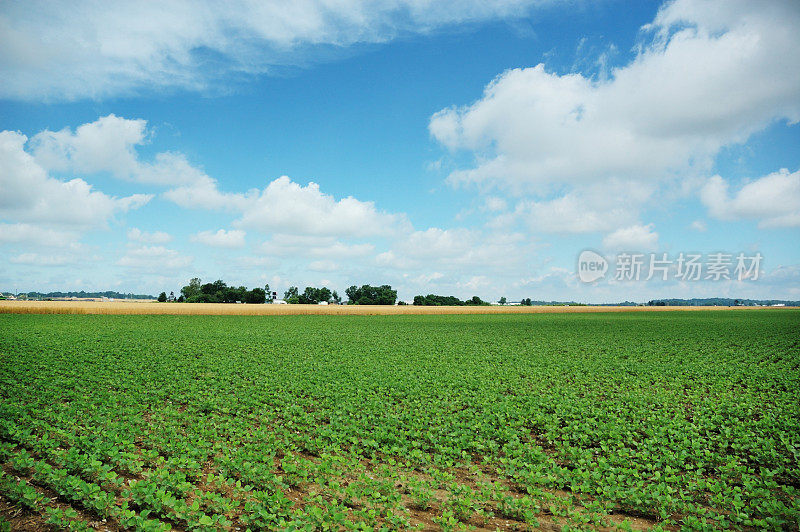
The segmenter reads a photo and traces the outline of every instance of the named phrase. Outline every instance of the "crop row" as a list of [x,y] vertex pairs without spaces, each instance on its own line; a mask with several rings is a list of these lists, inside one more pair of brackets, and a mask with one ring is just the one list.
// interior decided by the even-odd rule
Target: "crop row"
[[501,316],[283,317],[138,317],[0,316],[5,340],[0,351],[0,439],[10,445],[5,465],[52,492],[73,481],[61,502],[127,526],[159,526],[185,529],[252,528],[371,528],[532,526],[546,521],[581,528],[607,526],[682,526],[690,528],[797,528],[800,514],[800,427],[799,314],[792,312],[736,312]]

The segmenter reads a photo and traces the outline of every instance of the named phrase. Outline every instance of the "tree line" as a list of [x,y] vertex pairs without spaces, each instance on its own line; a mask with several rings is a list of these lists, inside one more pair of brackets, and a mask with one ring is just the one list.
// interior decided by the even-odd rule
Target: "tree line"
[[[159,302],[220,303],[234,303],[238,302],[254,304],[262,304],[268,302],[273,302],[275,293],[271,291],[269,284],[262,288],[254,288],[250,290],[243,286],[237,287],[229,286],[222,280],[203,284],[201,278],[192,278],[187,286],[182,287],[177,298],[172,291],[169,296],[164,291],[158,296]],[[359,287],[353,285],[344,291],[348,299],[347,304],[368,305],[394,305],[397,300],[397,292],[389,285],[374,286],[366,285]],[[283,302],[290,304],[342,304],[342,298],[337,292],[326,287],[305,287],[304,291],[300,292],[297,286],[292,286],[284,292]]]
[[96,298],[131,299],[153,299],[153,295],[144,294],[122,293],[115,291],[99,291],[95,292],[77,291],[56,291],[45,293],[33,291],[26,294],[28,299],[64,298]]
[[474,306],[491,305],[487,302],[482,300],[477,296],[473,296],[472,298],[463,301],[454,296],[444,296],[432,294],[425,295],[427,296],[418,295],[414,297],[413,302],[414,306]]
[[326,287],[319,288],[313,287],[306,287],[301,294],[297,286],[291,286],[284,294],[283,300],[289,304],[317,304],[321,303],[336,304],[340,304],[342,300],[336,290],[332,291]]
[[158,302],[166,302],[215,303],[234,303],[238,302],[256,304],[264,304],[267,299],[268,285],[264,288],[254,288],[250,290],[243,286],[236,287],[227,285],[224,281],[220,280],[210,283],[203,284],[201,278],[192,278],[187,285],[181,288],[180,295],[176,298],[172,291],[168,297],[164,291],[158,297]]
[[[273,303],[278,293],[271,291],[269,284],[262,288],[249,289],[243,286],[229,286],[222,280],[204,284],[200,278],[192,278],[187,285],[181,288],[177,298],[172,291],[169,296],[163,291],[159,296],[157,301],[164,302],[214,303],[243,303],[254,304]],[[397,302],[397,292],[389,285],[374,286],[366,284],[361,286],[352,285],[345,290],[346,303],[337,291],[324,287],[306,286],[302,292],[295,286],[291,286],[284,292],[282,302],[289,304],[337,304],[360,305],[406,305],[403,301]],[[455,296],[446,296],[434,294],[416,295],[413,299],[413,305],[420,306],[485,306],[493,304],[483,300],[477,295],[464,301]],[[532,301],[530,297],[520,300],[520,305],[529,306],[533,304],[556,304],[552,302]],[[506,298],[502,297],[498,302],[502,305],[508,304]]]

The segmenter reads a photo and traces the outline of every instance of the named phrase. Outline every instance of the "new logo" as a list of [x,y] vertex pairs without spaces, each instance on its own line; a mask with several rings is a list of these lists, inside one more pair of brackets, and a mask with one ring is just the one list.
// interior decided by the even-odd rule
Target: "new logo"
[[604,277],[608,269],[608,262],[602,255],[590,250],[583,250],[578,257],[578,269],[577,273],[580,280],[585,283],[590,283],[595,281]]

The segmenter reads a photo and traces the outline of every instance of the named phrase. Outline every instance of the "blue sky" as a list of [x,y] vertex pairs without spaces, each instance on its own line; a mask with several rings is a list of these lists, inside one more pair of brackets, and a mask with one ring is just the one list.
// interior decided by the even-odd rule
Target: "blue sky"
[[[615,2],[501,1],[489,4],[470,0],[444,3],[393,0],[378,4],[352,0],[329,6],[321,2],[209,3],[82,3],[54,10],[45,3],[5,2],[0,13],[0,195],[0,291],[111,290],[152,293],[177,291],[192,277],[284,290],[290,286],[326,285],[341,292],[350,284],[393,284],[403,300],[427,293],[595,302],[707,296],[800,299],[800,36],[800,5],[789,1],[756,6],[744,1]],[[677,258],[681,254],[731,254],[730,279],[687,281],[671,270],[668,280],[617,280],[614,270],[621,252]],[[606,278],[583,284],[576,274],[578,254],[592,248],[611,264]],[[736,278],[737,254],[763,256],[756,278]]]

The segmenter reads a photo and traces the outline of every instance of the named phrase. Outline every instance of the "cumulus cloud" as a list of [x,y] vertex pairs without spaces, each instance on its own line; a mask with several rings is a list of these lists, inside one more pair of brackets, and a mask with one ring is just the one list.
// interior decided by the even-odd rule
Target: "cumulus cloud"
[[241,230],[233,230],[227,231],[222,228],[215,232],[211,231],[202,231],[190,237],[191,241],[206,245],[211,247],[228,248],[240,248],[245,246],[245,232]]
[[350,0],[334,3],[317,0],[298,2],[271,1],[255,3],[241,0],[221,4],[209,1],[195,2],[179,0],[163,4],[128,1],[99,3],[84,1],[63,5],[40,1],[4,1],[0,14],[0,76],[0,97],[22,99],[70,99],[128,94],[142,89],[169,88],[204,90],[229,77],[270,72],[276,65],[305,65],[317,56],[330,57],[332,52],[359,43],[382,43],[401,35],[416,33],[425,34],[447,25],[521,16],[538,0],[505,0],[490,2],[463,0],[441,3],[413,0],[391,0],[377,3],[366,0]]
[[504,211],[507,207],[507,202],[502,198],[494,196],[489,196],[485,199],[483,209],[491,212]]
[[193,261],[193,257],[182,255],[175,250],[167,248],[163,246],[138,246],[129,248],[125,254],[116,263],[117,265],[146,272],[159,272],[165,270],[178,270],[190,266]]
[[633,225],[629,227],[621,228],[609,234],[603,238],[603,245],[606,249],[620,251],[642,252],[655,250],[658,244],[658,233],[653,230],[654,229],[652,223],[647,225]]
[[275,234],[272,238],[261,245],[260,250],[267,255],[287,257],[323,258],[334,259],[359,258],[371,254],[375,249],[373,244],[367,243],[347,243],[330,236],[318,236]]
[[112,197],[94,189],[89,183],[80,178],[64,181],[53,178],[25,148],[27,136],[11,131],[1,131],[0,136],[0,183],[3,193],[0,197],[0,219],[18,223],[35,224],[47,224],[85,229],[105,226],[108,220],[117,214],[141,207],[151,199],[151,195],[137,194],[121,198]]
[[[41,171],[87,173],[106,172],[118,178],[169,187],[161,196],[186,209],[225,210],[241,215],[234,223],[239,227],[263,232],[320,236],[359,237],[388,235],[408,224],[404,216],[379,211],[372,202],[361,201],[351,196],[338,199],[321,191],[319,185],[313,182],[303,186],[284,176],[272,181],[262,190],[254,189],[244,192],[229,192],[221,190],[217,181],[189,162],[183,154],[166,152],[157,153],[152,161],[143,161],[136,149],[145,144],[150,134],[145,120],[123,118],[111,114],[72,129],[66,128],[56,132],[44,131],[34,136],[29,143],[31,154],[25,154],[28,164],[38,167]],[[197,241],[217,245],[224,241],[239,246],[240,230],[226,236],[202,234],[196,235]],[[150,197],[138,196],[118,201],[130,203],[130,208]],[[71,185],[79,189],[86,182],[76,181]],[[166,243],[162,241],[139,240],[145,243]]]
[[491,270],[512,270],[525,262],[527,254],[532,250],[532,245],[522,233],[486,232],[463,228],[444,229],[433,227],[425,230],[413,231],[395,241],[391,249],[376,256],[375,260],[377,265],[388,268],[401,269],[461,269],[475,267],[487,268]]
[[393,233],[405,220],[403,216],[379,211],[373,202],[358,200],[350,196],[337,200],[332,196],[322,192],[318,184],[311,182],[305,187],[284,176],[270,182],[254,202],[248,205],[241,218],[235,222],[236,226],[267,232],[321,236],[337,236],[360,237],[387,235]]
[[336,262],[328,260],[320,260],[316,261],[313,261],[308,264],[308,270],[316,272],[333,272],[338,270],[339,266]]
[[31,138],[30,145],[32,154],[43,168],[53,171],[72,171],[82,173],[111,172],[119,177],[129,177],[136,172],[138,165],[137,157],[134,151],[135,146],[143,143],[145,139],[146,120],[128,120],[111,114],[80,126],[73,132],[69,127],[55,132],[47,130],[40,132]]
[[578,233],[607,232],[636,223],[643,205],[656,194],[657,188],[651,183],[611,179],[602,183],[586,185],[548,199],[522,199],[517,202],[513,210],[496,214],[487,224],[494,229],[510,228],[520,223],[526,230],[534,232],[563,234]]
[[141,230],[137,228],[131,228],[127,233],[128,240],[138,242],[149,244],[162,244],[170,242],[172,239],[171,235],[163,231],[147,232]]
[[390,235],[409,225],[404,215],[379,211],[373,202],[359,200],[351,196],[338,199],[322,191],[317,183],[311,182],[304,186],[285,176],[272,180],[263,190],[253,189],[245,193],[221,192],[215,179],[205,176],[191,184],[166,191],[162,196],[185,208],[206,209],[223,209],[241,213],[240,217],[233,222],[235,226],[260,232],[310,236],[331,236],[353,238]]
[[262,256],[241,256],[235,258],[236,263],[242,268],[247,269],[251,269],[269,267],[276,267],[279,263],[275,258]]
[[786,168],[745,184],[732,197],[729,193],[729,183],[719,176],[710,178],[701,191],[701,199],[708,209],[711,216],[723,220],[753,219],[758,221],[760,227],[800,227],[800,171],[790,173]]
[[75,242],[79,236],[79,232],[72,230],[63,230],[39,226],[39,225],[23,223],[0,223],[0,244],[18,243],[38,245],[52,247],[67,247],[76,246]]
[[532,229],[543,232],[562,233],[584,233],[611,230],[620,225],[634,221],[635,213],[627,210],[623,207],[610,207],[604,210],[587,208],[589,201],[579,194],[567,194],[561,197],[546,201],[520,202],[518,213],[525,217]]
[[147,126],[147,121],[142,119],[130,119],[109,114],[89,123],[82,124],[73,130],[68,127],[55,132],[46,130],[34,135],[29,141],[30,151],[39,165],[48,171],[90,174],[106,172],[117,178],[152,184],[168,186],[193,186],[201,188],[216,187],[216,182],[198,168],[191,165],[182,153],[163,152],[157,153],[151,162],[142,161],[136,150],[147,143],[152,133]]
[[404,255],[416,258],[455,258],[463,256],[471,251],[477,236],[472,230],[458,228],[452,229],[442,229],[433,227],[423,231],[414,231],[398,244],[398,248]]
[[[696,193],[693,183],[710,169],[721,148],[746,141],[751,135],[782,119],[792,124],[800,120],[800,73],[795,55],[785,51],[800,49],[800,5],[796,2],[772,2],[764,5],[740,0],[703,1],[679,0],[664,4],[651,24],[642,28],[640,49],[634,59],[602,76],[591,77],[578,73],[560,74],[547,69],[544,64],[505,71],[487,85],[479,100],[469,105],[442,109],[431,117],[428,128],[433,138],[451,151],[472,153],[474,162],[450,173],[448,180],[453,186],[474,185],[484,192],[498,188],[523,197],[511,211],[499,211],[490,224],[499,228],[525,219],[533,231],[565,233],[611,231],[637,224],[643,207],[678,186]],[[762,227],[794,225],[794,210],[781,206],[782,215],[762,220]],[[711,182],[705,198],[723,198],[720,183]],[[738,207],[741,216],[758,217],[742,206]]]
[[14,264],[21,264],[31,266],[58,266],[75,263],[76,261],[75,257],[64,255],[45,255],[37,253],[24,253],[10,258],[9,261]]
[[194,181],[188,184],[168,190],[162,194],[165,198],[184,208],[214,210],[243,211],[253,204],[257,198],[258,190],[253,190],[247,193],[232,193],[220,191],[216,180],[203,174]]
[[444,273],[438,272],[433,272],[429,273],[423,273],[408,280],[413,284],[427,287],[446,277]]
[[506,71],[489,84],[480,99],[468,107],[444,109],[433,116],[429,125],[432,136],[449,149],[466,149],[476,153],[476,166],[451,173],[451,183],[481,183],[542,191],[554,183],[582,184],[611,177],[626,179],[659,179],[691,167],[706,169],[722,146],[741,141],[776,119],[800,120],[800,70],[794,56],[784,51],[800,48],[800,4],[789,2],[774,2],[764,5],[735,0],[713,3],[682,0],[665,5],[648,29],[653,38],[630,64],[615,69],[607,80],[594,80],[579,74],[561,75],[547,71],[544,65]]

